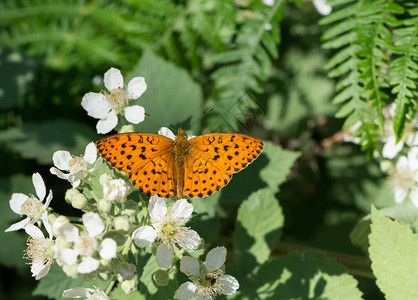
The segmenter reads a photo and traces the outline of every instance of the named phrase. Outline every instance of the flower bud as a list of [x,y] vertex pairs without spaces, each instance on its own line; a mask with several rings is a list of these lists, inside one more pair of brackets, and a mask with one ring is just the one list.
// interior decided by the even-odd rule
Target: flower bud
[[389,172],[392,168],[393,170],[393,163],[389,160],[384,160],[380,162],[380,166],[381,170],[385,173]]
[[125,204],[125,208],[122,212],[123,216],[124,215],[132,216],[136,214],[139,210],[137,202],[136,202],[132,200],[127,200],[127,202]]
[[75,195],[72,200],[71,204],[74,208],[78,209],[82,209],[87,203],[87,199],[82,193],[78,193],[80,194]]
[[80,193],[77,189],[71,188],[73,189],[68,189],[65,194],[65,199],[67,203],[72,204],[72,200],[77,194],[81,194]]
[[85,277],[86,281],[93,281],[97,279],[98,277],[98,273],[94,271],[90,273],[84,274],[84,279]]
[[112,207],[112,203],[104,199],[100,199],[102,200],[99,200],[98,205],[99,210],[103,212],[108,213],[111,211]]
[[169,282],[170,279],[169,278],[168,272],[165,270],[160,269],[153,274],[153,278],[157,286],[167,286]]
[[125,133],[134,132],[135,130],[134,131],[134,126],[130,124],[126,125],[123,125],[119,131],[118,133]]
[[117,280],[120,282],[127,281],[125,280],[130,280],[133,278],[136,271],[136,269],[135,265],[127,263],[128,262],[123,262],[119,264],[118,269]]
[[125,232],[129,232],[131,228],[131,225],[129,221],[126,217],[120,216],[119,216],[114,219],[114,226],[116,231]]
[[74,265],[64,265],[62,269],[67,276],[71,278],[76,278],[79,274],[77,270],[77,264],[72,264]]
[[132,279],[133,280],[126,280],[122,282],[121,287],[126,294],[130,294],[136,291],[137,291],[137,284],[136,280]]

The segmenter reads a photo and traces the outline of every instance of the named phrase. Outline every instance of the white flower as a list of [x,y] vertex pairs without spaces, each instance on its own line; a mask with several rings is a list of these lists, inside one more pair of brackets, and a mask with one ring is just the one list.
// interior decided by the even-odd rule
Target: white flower
[[44,221],[44,225],[50,237],[46,238],[42,232],[39,228],[32,224],[26,224],[25,230],[30,236],[27,242],[27,246],[26,253],[27,258],[31,260],[31,269],[32,275],[37,281],[47,275],[54,260],[55,248],[55,241],[53,240],[52,229],[50,224],[48,220]]
[[117,125],[118,121],[117,115],[124,115],[127,121],[137,124],[143,121],[145,116],[144,108],[138,105],[129,106],[129,100],[138,98],[146,91],[147,86],[143,77],[134,77],[128,84],[127,89],[124,89],[122,73],[117,68],[110,68],[104,75],[104,84],[109,92],[96,93],[90,92],[84,95],[81,105],[87,111],[88,115],[99,120],[96,127],[98,133],[103,134],[110,132]]
[[91,212],[83,214],[83,224],[88,234],[79,234],[78,228],[71,224],[64,224],[59,227],[59,237],[65,241],[73,244],[73,248],[59,248],[57,251],[57,259],[65,265],[72,265],[77,263],[78,257],[81,256],[81,261],[77,267],[77,271],[82,274],[90,273],[96,270],[99,266],[99,261],[93,257],[97,251],[103,260],[109,260],[116,257],[117,244],[113,239],[109,238],[104,239],[99,245],[97,239],[104,231],[105,227],[102,220],[98,214]]
[[403,156],[400,157],[396,165],[395,170],[391,175],[391,180],[394,187],[395,201],[399,203],[403,202],[405,198],[409,195],[411,202],[418,208],[418,147],[413,147],[409,152],[407,157]]
[[103,196],[105,200],[112,201],[118,201],[123,202],[127,199],[126,198],[130,192],[130,189],[125,180],[121,179],[115,179],[103,182]]
[[79,287],[75,287],[77,288],[68,289],[63,291],[62,297],[65,298],[76,298],[89,297],[86,299],[93,300],[109,300],[109,298],[104,291],[100,290],[99,288],[95,287],[95,289]]
[[24,228],[28,223],[33,224],[37,222],[41,219],[44,223],[48,218],[47,209],[52,199],[53,195],[51,189],[44,203],[42,203],[45,198],[46,194],[46,187],[42,178],[39,173],[33,173],[32,179],[36,192],[37,198],[32,195],[28,196],[21,193],[14,193],[11,198],[9,202],[11,208],[15,213],[28,216],[23,220],[10,226],[10,227],[5,230],[7,232],[11,231],[15,231]]
[[224,265],[226,258],[226,247],[217,247],[208,252],[205,262],[201,264],[196,258],[185,256],[182,257],[180,265],[180,270],[190,278],[191,282],[182,283],[176,292],[177,299],[182,300],[188,299],[196,294],[198,299],[212,299],[216,296],[221,294],[226,295],[233,295],[239,287],[238,281],[232,276],[228,275],[224,275]]
[[332,9],[333,8],[329,5],[328,5],[326,0],[313,0],[314,5],[318,12],[323,15],[327,15],[331,13]]
[[[95,144],[92,142],[86,146],[85,153],[83,157],[77,157],[73,156],[67,151],[59,150],[61,151],[56,151],[53,155],[53,160],[55,167],[50,168],[50,172],[55,175],[62,179],[68,180],[72,185],[75,189],[80,184],[81,180],[86,178],[89,174],[89,172],[93,172],[99,165],[103,158],[99,158],[96,162],[97,154],[97,150]],[[93,165],[92,169],[88,169],[88,165]],[[61,171],[67,171],[70,173],[64,173]]]
[[145,247],[151,244],[157,239],[162,243],[157,247],[156,258],[157,264],[161,267],[168,268],[172,262],[174,251],[173,251],[176,244],[187,250],[195,250],[199,246],[200,240],[198,233],[191,229],[183,226],[189,219],[193,211],[193,205],[189,203],[184,199],[177,200],[172,207],[171,211],[167,213],[167,208],[164,199],[155,195],[150,198],[148,209],[151,220],[151,226],[141,226],[133,232],[132,237],[135,244],[139,247]]

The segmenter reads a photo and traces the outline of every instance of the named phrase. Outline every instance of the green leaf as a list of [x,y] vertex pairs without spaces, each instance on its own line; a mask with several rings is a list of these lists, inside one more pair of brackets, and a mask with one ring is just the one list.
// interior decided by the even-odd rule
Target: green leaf
[[133,103],[144,107],[146,113],[150,114],[152,118],[146,117],[145,121],[135,126],[136,131],[141,132],[150,132],[155,133],[163,126],[170,126],[175,132],[180,127],[186,130],[190,129],[190,125],[202,115],[202,93],[199,85],[195,83],[187,72],[164,60],[149,51],[145,51],[138,65],[129,73],[128,78],[139,76],[145,77],[147,85],[147,89],[142,96]]
[[266,141],[265,143],[265,147],[261,155],[246,169],[234,175],[232,179],[228,185],[221,190],[221,203],[239,203],[248,198],[251,193],[267,186],[273,194],[279,190],[279,185],[284,182],[293,164],[300,154],[296,152],[287,151],[277,146],[270,142]]
[[144,255],[141,255],[140,260],[141,264],[145,263],[145,265],[137,266],[137,270],[142,270],[142,273],[140,274],[139,293],[142,295],[144,295],[146,300],[153,299],[157,300],[162,299],[173,299],[175,292],[179,286],[176,277],[175,279],[176,272],[170,272],[169,276],[170,280],[167,286],[157,286],[154,281],[153,276],[155,272],[161,269],[156,262],[155,256],[148,254]]
[[20,127],[13,127],[0,132],[0,141],[6,143],[12,149],[20,154],[24,159],[35,159],[42,164],[51,164],[53,153],[59,150],[65,150],[74,155],[83,155],[86,147],[88,143],[97,139],[97,135],[93,129],[85,125],[76,122],[60,119],[36,123],[25,123]]
[[369,237],[370,246],[369,250],[370,258],[372,262],[371,266],[378,286],[385,295],[387,299],[401,299],[406,300],[411,299],[418,299],[417,271],[418,263],[418,235],[413,233],[409,226],[399,224],[399,222],[391,220],[378,211],[376,208],[372,207],[371,218],[372,218],[371,233]]
[[260,299],[281,299],[285,300],[294,299],[322,299],[345,300],[353,300],[362,299],[362,294],[357,287],[357,282],[352,276],[347,274],[344,266],[328,258],[322,253],[315,251],[300,252],[292,253],[272,260],[261,266],[255,279],[257,287],[256,292]]
[[88,281],[83,278],[85,277],[81,275],[76,278],[71,278],[66,275],[58,265],[53,264],[49,272],[46,277],[42,278],[33,293],[34,296],[40,295],[55,299],[63,299],[61,295],[64,290],[76,287],[94,288],[95,286],[105,291],[107,287],[107,283],[103,281],[97,279],[92,281]]
[[234,244],[234,250],[235,260],[241,272],[244,274],[251,272],[258,264],[262,264],[269,258],[271,251],[278,241],[281,234],[280,230],[283,226],[284,222],[284,217],[280,206],[270,189],[262,189],[252,194],[247,200],[242,203],[238,211],[235,232],[233,240]]

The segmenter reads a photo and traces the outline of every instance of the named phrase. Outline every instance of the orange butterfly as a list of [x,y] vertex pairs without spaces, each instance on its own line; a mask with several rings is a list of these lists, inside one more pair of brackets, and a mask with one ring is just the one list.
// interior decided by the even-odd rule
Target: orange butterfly
[[149,195],[157,195],[161,197],[168,197],[176,195],[180,198],[184,195],[201,198],[209,195],[225,186],[234,174],[245,168],[250,163],[257,158],[265,146],[261,140],[242,134],[218,133],[202,135],[189,139],[182,129],[178,129],[177,137],[173,140],[165,136],[148,133],[128,133],[118,134],[98,140],[96,145],[103,158],[116,168],[128,174],[133,185],[143,192]]

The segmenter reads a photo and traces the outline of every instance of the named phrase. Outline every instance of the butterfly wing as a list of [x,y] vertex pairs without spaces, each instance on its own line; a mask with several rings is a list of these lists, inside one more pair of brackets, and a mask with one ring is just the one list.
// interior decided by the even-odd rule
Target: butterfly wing
[[128,174],[131,181],[139,190],[149,195],[157,194],[162,197],[174,195],[173,166],[173,159],[171,151],[173,140],[163,136],[155,134],[141,133],[123,133],[104,138],[97,141],[96,146],[102,157],[108,161],[115,168]]
[[188,157],[185,170],[184,193],[191,197],[202,197],[210,195],[214,192],[219,190],[228,183],[233,174],[238,172],[246,167],[259,156],[264,147],[263,141],[243,134],[215,133],[195,137],[190,140],[190,153]]

